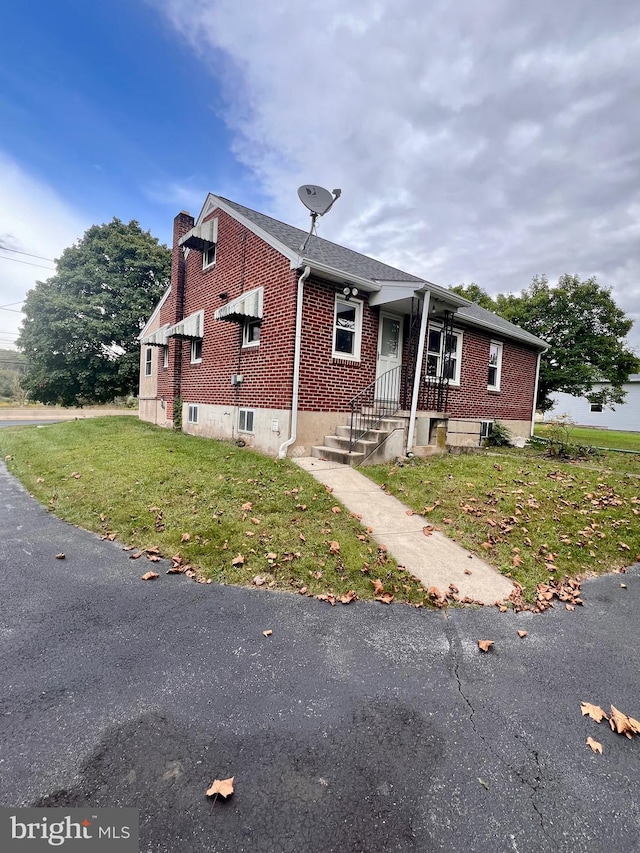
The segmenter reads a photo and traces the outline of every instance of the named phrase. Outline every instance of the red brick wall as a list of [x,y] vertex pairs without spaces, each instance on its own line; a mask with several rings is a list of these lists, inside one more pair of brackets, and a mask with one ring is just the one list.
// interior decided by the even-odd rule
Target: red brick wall
[[366,296],[358,297],[363,303],[363,321],[361,349],[361,360],[357,362],[332,359],[335,298],[338,287],[310,278],[305,284],[299,410],[332,412],[348,410],[349,401],[361,390],[375,380],[378,322],[377,314],[369,307]]
[[[218,216],[218,238],[215,266],[202,270],[202,253],[191,250],[185,262],[185,291],[183,315],[187,316],[199,310],[204,309],[204,333],[201,364],[190,364],[191,342],[185,341],[182,347],[180,391],[184,402],[226,405],[258,405],[271,408],[289,408],[291,404],[297,274],[291,270],[289,261],[226,213],[216,210],[207,219]],[[227,292],[229,301],[259,286],[264,286],[264,312],[259,346],[242,348],[242,327],[239,323],[215,320],[214,311],[226,303],[219,295]],[[169,299],[162,310],[161,323],[174,323],[175,300]],[[241,385],[231,386],[232,373],[241,373],[245,379]],[[174,270],[179,267],[181,253],[174,253]],[[170,364],[172,351],[178,343],[171,339]],[[166,384],[167,390],[170,383],[167,375]]]
[[532,413],[537,353],[532,349],[504,340],[503,345],[500,392],[487,390],[489,350],[491,340],[500,341],[499,336],[470,329],[463,329],[463,337],[460,387],[449,386],[448,411],[453,417],[492,419],[530,420]]

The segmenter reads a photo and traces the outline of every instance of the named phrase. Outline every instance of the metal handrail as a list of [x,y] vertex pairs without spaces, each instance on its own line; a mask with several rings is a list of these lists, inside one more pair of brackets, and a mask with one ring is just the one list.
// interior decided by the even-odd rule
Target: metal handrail
[[403,386],[404,366],[400,365],[384,373],[358,393],[350,402],[350,425],[349,452],[352,452],[357,441],[364,437],[368,432],[376,428],[384,418],[393,416],[401,407],[400,399]]

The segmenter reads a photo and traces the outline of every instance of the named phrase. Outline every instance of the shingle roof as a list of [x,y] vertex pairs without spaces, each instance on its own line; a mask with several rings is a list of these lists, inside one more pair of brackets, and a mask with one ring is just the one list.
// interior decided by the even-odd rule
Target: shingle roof
[[[301,247],[307,237],[307,232],[220,196],[216,197],[258,227],[269,234],[293,252],[341,271],[348,275],[353,275],[376,282],[411,282],[420,285],[430,285],[431,283],[365,255],[315,235],[310,240],[303,253]],[[472,302],[465,300],[467,304],[458,308],[456,316],[460,320],[466,320],[472,325],[477,325],[487,328],[505,336],[515,338],[538,348],[546,348],[549,344],[514,324]]]
[[459,308],[456,313],[456,317],[468,319],[472,324],[477,323],[484,326],[488,326],[498,333],[501,333],[508,337],[514,337],[538,347],[542,346],[549,347],[546,342],[496,314],[474,303],[470,302],[468,304]]
[[298,252],[306,257],[350,274],[376,281],[406,281],[422,283],[422,279],[328,240],[313,235],[303,253],[301,247],[307,236],[306,232],[220,196],[221,200],[259,227],[273,236],[294,252]]

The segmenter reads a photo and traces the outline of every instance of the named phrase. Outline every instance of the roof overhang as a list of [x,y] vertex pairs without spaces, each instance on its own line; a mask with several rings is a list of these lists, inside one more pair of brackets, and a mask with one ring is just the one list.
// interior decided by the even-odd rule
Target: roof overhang
[[235,322],[241,322],[247,319],[262,319],[263,313],[264,288],[261,286],[250,291],[244,293],[217,309],[214,314],[214,319]]
[[171,291],[171,286],[169,285],[161,298],[155,307],[151,315],[142,329],[138,337],[141,342],[147,335],[147,330],[154,322],[158,316],[162,307],[166,301]]
[[364,278],[330,266],[321,262],[298,255],[295,259],[291,261],[291,269],[297,269],[309,266],[312,273],[325,280],[340,284],[347,284],[355,286],[362,292],[371,293],[377,293],[380,289],[380,285],[376,282],[370,279]]
[[167,337],[172,337],[194,339],[199,339],[203,338],[204,326],[204,310],[199,310],[180,321],[174,325],[167,328],[166,333]]

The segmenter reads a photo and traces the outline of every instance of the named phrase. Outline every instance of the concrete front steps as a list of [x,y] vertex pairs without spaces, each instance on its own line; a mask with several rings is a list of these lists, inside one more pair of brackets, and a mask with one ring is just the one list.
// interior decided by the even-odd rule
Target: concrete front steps
[[335,435],[325,435],[323,445],[311,447],[311,456],[356,467],[362,464],[372,464],[386,461],[393,459],[402,454],[404,435],[404,420],[400,418],[389,418],[384,419],[366,432],[356,443],[353,451],[349,451],[350,425],[337,425]]

